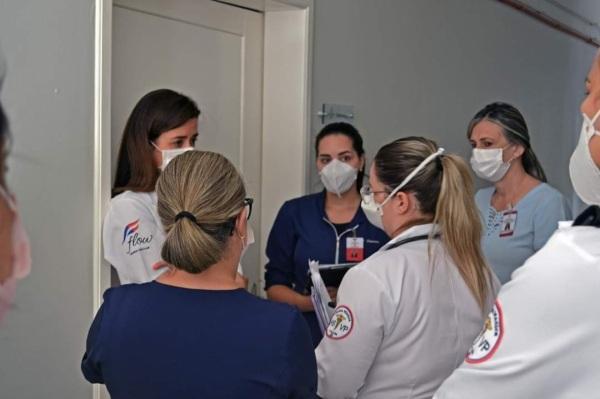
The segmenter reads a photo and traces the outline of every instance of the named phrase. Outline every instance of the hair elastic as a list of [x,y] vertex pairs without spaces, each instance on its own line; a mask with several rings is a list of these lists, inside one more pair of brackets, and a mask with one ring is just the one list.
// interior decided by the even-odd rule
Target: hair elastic
[[175,220],[176,222],[183,218],[186,218],[192,221],[193,223],[198,224],[196,217],[191,213],[187,211],[181,211],[176,215]]

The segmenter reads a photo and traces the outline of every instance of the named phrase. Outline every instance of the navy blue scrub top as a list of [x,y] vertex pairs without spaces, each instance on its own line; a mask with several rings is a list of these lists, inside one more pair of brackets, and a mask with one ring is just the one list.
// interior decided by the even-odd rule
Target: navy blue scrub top
[[126,285],[105,291],[104,301],[90,329],[81,368],[86,379],[94,383],[105,383],[112,399],[129,398],[179,398],[316,398],[317,370],[309,330],[299,311],[289,305],[267,301],[254,296],[242,289],[217,291],[181,288],[152,282],[138,285]]
[[[274,285],[285,285],[302,294],[307,294],[306,290],[309,259],[316,260],[321,264],[354,263],[362,261],[375,252],[390,239],[385,232],[371,224],[360,207],[344,231],[338,232],[335,225],[328,220],[325,211],[325,199],[326,191],[297,198],[286,202],[279,211],[269,236],[266,249],[267,261],[265,275],[266,289]],[[314,312],[305,312],[304,315],[310,327],[314,347],[317,346],[322,337]],[[347,247],[348,240],[353,238],[362,238],[363,250],[357,251]]]

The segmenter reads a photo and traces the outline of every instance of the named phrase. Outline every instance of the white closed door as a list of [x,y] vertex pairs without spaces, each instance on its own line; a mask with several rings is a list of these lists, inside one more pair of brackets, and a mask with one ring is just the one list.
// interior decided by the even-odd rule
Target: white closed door
[[[137,101],[149,91],[161,88],[168,88],[182,93],[195,100],[201,111],[197,149],[216,151],[225,155],[241,170],[247,185],[248,196],[253,197],[256,203],[260,204],[261,180],[261,153],[263,14],[207,0],[116,0],[113,9],[111,121],[112,163],[113,178],[122,133],[126,120]],[[259,254],[260,242],[249,248],[242,262],[246,276],[250,279],[250,290],[258,293],[260,277]],[[251,223],[260,239],[260,206],[253,208]]]

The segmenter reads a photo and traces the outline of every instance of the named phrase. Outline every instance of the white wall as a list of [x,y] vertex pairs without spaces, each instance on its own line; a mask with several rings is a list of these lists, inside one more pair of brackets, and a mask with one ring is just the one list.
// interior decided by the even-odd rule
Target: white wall
[[302,195],[305,190],[306,170],[300,166],[306,164],[307,154],[306,150],[308,123],[308,85],[299,82],[306,82],[308,59],[308,12],[304,10],[285,10],[268,12],[265,17],[264,78],[263,93],[262,158],[261,227],[261,277],[264,281],[264,266],[267,261],[265,250],[268,237],[280,206],[288,199]]
[[[458,0],[450,1],[428,0],[317,0],[315,6],[315,30],[312,99],[312,110],[315,114],[324,102],[355,105],[355,123],[364,136],[370,159],[381,145],[406,135],[424,135],[432,138],[447,149],[466,156],[469,152],[465,132],[470,118],[487,103],[498,100],[509,102],[521,110],[529,125],[534,148],[548,174],[550,182],[570,197],[571,187],[568,176],[568,160],[580,127],[579,105],[584,92],[583,82],[595,51],[593,47],[556,31],[506,6],[491,0]],[[317,117],[313,116],[312,130],[314,135],[323,126]],[[313,171],[310,187],[316,190],[318,178]],[[310,166],[314,172],[314,162]]]
[[0,39],[8,66],[7,78],[2,91],[2,101],[10,118],[14,141],[10,160],[9,183],[17,196],[22,216],[32,244],[33,265],[31,275],[18,286],[16,306],[0,328],[0,397],[9,399],[50,398],[91,398],[92,387],[82,378],[79,366],[92,313],[93,130],[92,125],[93,95],[93,1],[67,0],[0,0]]

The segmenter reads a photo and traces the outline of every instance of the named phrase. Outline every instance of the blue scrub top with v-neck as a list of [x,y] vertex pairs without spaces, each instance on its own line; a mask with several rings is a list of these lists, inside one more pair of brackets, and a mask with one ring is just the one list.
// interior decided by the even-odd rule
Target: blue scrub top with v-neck
[[483,251],[487,260],[501,282],[503,284],[509,281],[513,271],[519,267],[545,244],[552,234],[557,230],[559,221],[571,219],[570,209],[565,199],[561,193],[546,183],[541,183],[530,191],[513,207],[512,211],[516,211],[516,219],[514,224],[507,230],[505,213],[511,210],[496,210],[490,203],[495,190],[493,186],[479,190],[476,195],[476,201],[484,227],[482,242]]
[[[302,294],[307,294],[308,270],[308,260],[315,260],[322,264],[355,263],[360,262],[379,250],[389,239],[385,232],[369,222],[361,208],[358,208],[352,220],[345,226],[335,225],[328,220],[325,210],[326,191],[318,192],[288,201],[282,206],[276,218],[268,239],[266,250],[268,261],[265,267],[265,290],[275,285],[287,286]],[[310,328],[315,348],[320,342],[322,335],[314,312],[303,312]],[[349,250],[348,243],[354,238],[359,239],[362,247],[357,256],[354,252]]]

